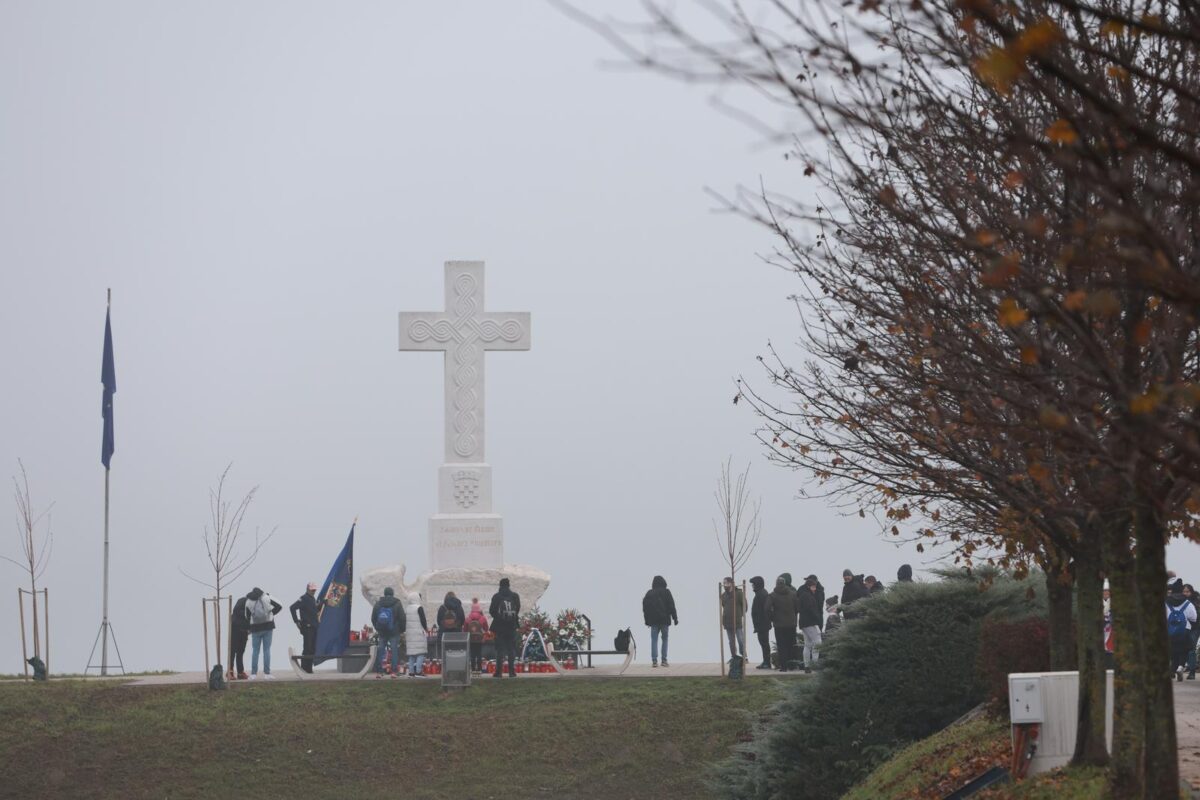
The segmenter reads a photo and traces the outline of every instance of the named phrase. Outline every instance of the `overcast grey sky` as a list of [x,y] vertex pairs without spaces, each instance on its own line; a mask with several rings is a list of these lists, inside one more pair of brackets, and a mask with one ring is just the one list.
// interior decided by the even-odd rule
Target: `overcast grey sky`
[[[247,523],[279,531],[234,593],[260,585],[286,605],[328,570],[357,514],[357,572],[405,561],[411,577],[425,569],[427,517],[436,510],[436,469],[442,459],[442,358],[397,351],[397,311],[441,308],[444,260],[485,259],[489,309],[532,312],[533,350],[487,355],[488,458],[494,469],[496,511],[504,515],[507,561],[538,566],[554,576],[543,607],[583,609],[605,639],[628,624],[647,646],[639,603],[654,574],[664,574],[675,594],[682,623],[670,640],[675,662],[717,658],[715,586],[723,567],[710,524],[721,460],[753,463],[752,484],[763,497],[764,533],[747,575],[816,572],[834,593],[846,565],[893,581],[897,565],[926,558],[881,540],[872,526],[797,497],[800,477],[766,464],[751,437],[755,418],[731,401],[737,374],[753,375],[767,340],[792,349],[797,330],[792,279],[758,261],[774,244],[765,232],[714,211],[705,191],[765,181],[783,190],[800,185],[777,149],[757,147],[753,132],[713,110],[704,92],[649,74],[600,68],[615,56],[604,42],[544,4],[26,2],[0,1],[0,322],[6,390],[0,397],[0,472],[8,476],[25,460],[37,505],[53,501],[54,552],[44,583],[50,588],[53,669],[82,671],[100,622],[102,486],[99,374],[106,288],[111,286],[118,389],[112,497],[111,619],[128,669],[197,669],[203,664],[198,588],[178,571],[204,572],[208,490],[229,461],[234,490],[262,486]],[[22,574],[0,563],[0,673],[20,670],[15,591]],[[1200,576],[1196,547],[1171,550],[1173,569]],[[287,622],[274,640],[278,665],[299,636]],[[18,555],[16,536],[0,536],[0,554]],[[354,622],[361,627],[370,610],[356,592]]]

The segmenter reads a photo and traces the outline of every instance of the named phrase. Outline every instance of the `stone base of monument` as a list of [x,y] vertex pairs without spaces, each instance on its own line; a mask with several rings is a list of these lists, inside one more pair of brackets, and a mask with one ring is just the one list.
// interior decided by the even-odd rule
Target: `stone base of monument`
[[360,580],[362,595],[373,605],[383,594],[385,588],[391,586],[400,598],[413,591],[419,592],[429,625],[435,624],[435,615],[447,592],[454,591],[469,614],[471,597],[478,597],[486,614],[492,595],[498,591],[500,578],[508,577],[510,588],[520,596],[523,610],[527,610],[537,603],[550,584],[550,575],[542,570],[526,565],[507,564],[498,568],[475,568],[463,567],[442,569],[423,573],[410,583],[405,582],[406,568],[404,564],[370,570]]

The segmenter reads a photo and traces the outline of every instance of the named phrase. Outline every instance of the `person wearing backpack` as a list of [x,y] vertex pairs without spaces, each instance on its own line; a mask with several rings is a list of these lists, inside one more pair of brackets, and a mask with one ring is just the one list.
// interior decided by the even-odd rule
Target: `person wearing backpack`
[[442,636],[446,633],[453,633],[462,632],[465,622],[465,612],[462,604],[453,591],[448,591],[445,596],[442,604],[438,609],[436,618],[437,622],[439,651],[441,647]]
[[483,611],[478,597],[473,597],[470,614],[466,617],[465,628],[470,637],[470,654],[472,671],[482,674],[483,666],[482,651],[484,636],[489,630],[487,619]]
[[317,584],[311,582],[307,584],[305,593],[289,607],[290,614],[302,636],[302,651],[301,668],[310,675],[313,671],[313,656],[315,652],[317,633],[319,622],[319,605],[314,598],[318,588]]
[[270,670],[270,649],[275,627],[274,616],[282,611],[282,606],[273,599],[259,587],[255,587],[246,595],[252,650],[250,680],[255,680],[257,676],[260,650],[262,654],[264,677],[267,680],[275,680]]
[[420,595],[416,592],[410,592],[407,597],[407,601],[403,609],[405,617],[404,630],[406,651],[408,659],[408,673],[410,677],[417,677],[423,675],[423,668],[427,650],[427,642],[429,630],[424,609],[421,604]]
[[249,638],[249,614],[247,608],[247,598],[243,596],[233,605],[231,624],[231,650],[229,670],[227,676],[229,680],[240,679],[245,681],[248,677],[244,668],[244,654]]
[[657,575],[652,578],[652,586],[643,599],[643,614],[645,624],[650,628],[652,667],[658,667],[658,647],[660,635],[662,643],[662,667],[668,667],[668,650],[669,628],[673,621],[678,626],[678,619],[674,599],[663,576]]
[[498,592],[493,595],[488,612],[492,618],[491,629],[495,636],[497,666],[494,677],[498,678],[502,677],[505,657],[508,661],[508,670],[510,678],[516,678],[515,662],[517,645],[516,641],[520,610],[520,596],[511,590],[509,580],[506,576],[500,580]]
[[1177,578],[1169,586],[1170,592],[1166,600],[1167,631],[1170,642],[1172,658],[1171,666],[1178,681],[1183,681],[1188,649],[1191,643],[1191,630],[1197,619],[1196,608],[1183,593],[1183,581]]
[[391,657],[389,662],[392,679],[398,677],[401,671],[399,665],[400,641],[405,632],[406,616],[392,587],[385,587],[383,596],[376,603],[372,611],[371,622],[373,628],[378,632],[379,640],[374,667],[377,679],[383,678],[383,667],[385,652]]

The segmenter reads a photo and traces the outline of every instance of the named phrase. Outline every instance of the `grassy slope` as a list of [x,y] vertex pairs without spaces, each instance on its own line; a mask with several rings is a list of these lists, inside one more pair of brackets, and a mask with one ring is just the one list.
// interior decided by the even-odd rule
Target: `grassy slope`
[[[1006,765],[1011,754],[1009,727],[1005,721],[991,718],[979,718],[963,724],[949,727],[904,749],[879,767],[865,780],[845,795],[842,800],[898,800],[912,798],[941,798],[994,765]],[[1098,800],[1104,796],[1104,772],[1093,769],[1054,771],[1020,783],[1003,785],[977,794],[978,800]]]
[[518,798],[532,796],[638,798],[701,797],[704,766],[725,755],[749,726],[744,711],[758,712],[779,697],[774,681],[701,679],[641,680],[555,681],[542,680],[486,681],[466,693],[442,697],[434,681],[238,685],[227,692],[212,693],[199,686],[132,688],[106,683],[68,682],[0,687],[0,753],[4,753],[3,795],[18,797],[46,796],[147,798],[368,796],[365,792],[417,798]]

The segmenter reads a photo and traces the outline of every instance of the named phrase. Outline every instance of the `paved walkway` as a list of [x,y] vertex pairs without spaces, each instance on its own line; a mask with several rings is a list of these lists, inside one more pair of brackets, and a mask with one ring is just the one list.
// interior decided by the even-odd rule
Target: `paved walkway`
[[1179,753],[1181,778],[1195,790],[1200,790],[1200,681],[1186,681],[1181,683],[1176,683],[1175,700],[1177,738]]
[[[608,664],[598,664],[592,668],[572,670],[561,676],[554,673],[523,673],[518,675],[518,680],[545,679],[570,680],[625,677],[650,678],[691,677],[719,677],[721,673],[720,663],[687,663],[673,664],[669,667],[652,667],[648,664],[641,665],[634,663],[625,671],[623,676],[619,675],[619,663]],[[144,676],[131,679],[127,686],[179,685],[184,684],[206,684],[207,676],[202,672],[183,672],[167,675]],[[305,676],[305,681],[349,681],[358,680],[357,675],[352,673],[339,673],[330,668],[319,668],[310,676]],[[804,672],[781,673],[773,670],[757,670],[752,667],[745,672],[747,677],[773,677],[800,678]],[[301,680],[286,664],[283,669],[274,669],[276,682],[296,682]],[[235,686],[269,683],[260,676],[256,681],[232,681]],[[405,681],[421,682],[440,681],[440,674]],[[474,676],[474,680],[491,679],[491,676]],[[361,680],[370,681],[374,679],[369,675]]]

